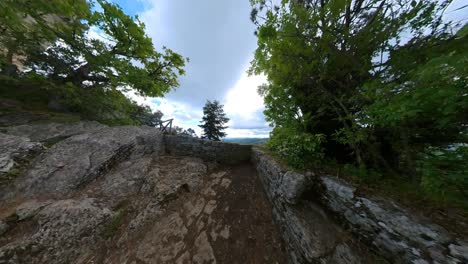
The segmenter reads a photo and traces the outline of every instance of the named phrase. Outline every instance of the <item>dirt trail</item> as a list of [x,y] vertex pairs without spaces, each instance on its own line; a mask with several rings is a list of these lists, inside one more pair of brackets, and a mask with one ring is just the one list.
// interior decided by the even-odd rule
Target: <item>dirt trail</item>
[[253,166],[249,164],[243,164],[232,168],[225,178],[225,182],[231,181],[230,185],[220,196],[218,200],[219,210],[214,211],[212,217],[226,226],[229,226],[230,234],[228,240],[217,240],[214,245],[215,256],[219,263],[287,263],[285,253],[281,245],[277,228],[273,225],[270,205],[263,191]]
[[287,263],[286,254],[281,242],[277,228],[273,224],[270,205],[263,191],[255,170],[251,164],[246,163],[231,167],[221,169],[206,176],[200,188],[196,190],[185,188],[177,198],[169,202],[158,218],[148,225],[144,232],[133,237],[119,242],[113,247],[107,247],[106,253],[101,260],[95,258],[93,262],[116,263],[178,263],[223,263],[255,264],[259,263],[280,264]]

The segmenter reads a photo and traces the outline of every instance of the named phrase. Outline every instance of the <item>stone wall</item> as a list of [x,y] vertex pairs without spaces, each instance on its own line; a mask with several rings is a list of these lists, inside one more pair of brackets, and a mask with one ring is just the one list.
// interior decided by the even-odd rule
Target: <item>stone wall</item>
[[[468,263],[468,241],[454,237],[441,227],[431,223],[426,219],[418,218],[404,209],[387,200],[358,196],[352,185],[331,176],[308,173],[304,174],[290,171],[270,157],[262,150],[254,148],[252,152],[252,159],[257,168],[265,190],[272,204],[276,222],[281,227],[283,236],[291,256],[292,263],[381,263],[387,261],[391,263],[412,263],[416,264],[443,263]],[[362,248],[367,248],[371,251],[366,253]],[[346,227],[348,231],[343,231],[342,227]]]
[[185,136],[179,136],[165,135],[164,138],[166,154],[177,156],[186,156],[197,157],[206,160],[215,161],[227,164],[234,164],[250,160],[251,154],[251,145],[243,145],[221,142],[211,141]]

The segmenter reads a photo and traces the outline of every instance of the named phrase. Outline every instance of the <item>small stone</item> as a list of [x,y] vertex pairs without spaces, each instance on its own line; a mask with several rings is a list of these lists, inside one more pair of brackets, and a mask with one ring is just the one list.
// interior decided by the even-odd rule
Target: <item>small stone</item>
[[228,188],[230,185],[231,184],[231,180],[229,179],[224,178],[223,180],[222,178],[221,186],[225,188]]
[[196,252],[193,257],[192,259],[193,263],[201,264],[204,263],[216,263],[216,261],[213,250],[209,242],[208,241],[208,237],[205,231],[203,231],[197,238],[195,241]]
[[216,206],[216,201],[214,200],[209,200],[204,209],[204,213],[208,214],[212,214],[212,213],[216,207],[217,205]]
[[0,220],[0,236],[7,232],[9,228],[9,225],[2,220]]
[[230,235],[230,227],[228,226],[224,226],[223,231],[222,229],[220,233],[218,234],[225,239],[228,239]]
[[450,250],[450,254],[455,257],[463,259],[466,261],[468,261],[468,243],[460,241],[457,241],[459,245],[451,244],[448,246]]

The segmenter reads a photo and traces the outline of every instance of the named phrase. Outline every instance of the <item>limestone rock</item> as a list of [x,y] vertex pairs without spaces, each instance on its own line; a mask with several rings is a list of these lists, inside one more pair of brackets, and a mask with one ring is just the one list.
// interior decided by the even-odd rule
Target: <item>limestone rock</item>
[[45,201],[31,200],[22,204],[16,208],[16,215],[18,219],[16,220],[21,221],[22,221],[32,217],[36,215],[41,209],[52,203],[52,201]]
[[16,136],[0,133],[0,174],[9,172],[15,165],[17,160],[25,157],[30,154],[38,152],[42,149],[42,144],[35,142],[31,142],[31,140],[24,137]]
[[53,140],[63,138],[69,137],[75,135],[81,134],[88,133],[99,130],[108,126],[106,126],[94,121],[80,121],[82,122],[68,123],[45,123],[27,124],[21,125],[2,128],[4,133],[17,136],[29,138],[33,141],[40,141],[40,142]]
[[7,230],[8,232],[9,227],[7,223],[5,221],[1,220],[0,221],[0,236],[4,234]]
[[281,191],[283,196],[286,201],[292,204],[295,204],[299,202],[304,192],[310,188],[310,179],[303,174],[291,171],[287,171],[282,177]]
[[112,199],[122,198],[139,193],[143,186],[148,180],[148,175],[150,172],[150,167],[153,161],[152,157],[144,157],[146,158],[133,159],[125,161],[119,164],[102,178],[104,179],[98,183],[91,192],[95,193],[97,192]]
[[60,200],[53,203],[39,211],[35,217],[38,224],[38,228],[37,232],[27,235],[21,240],[12,242],[4,246],[0,247],[0,263],[68,263],[72,262],[79,256],[85,255],[92,250],[94,241],[99,238],[100,230],[99,228],[105,225],[107,220],[113,215],[112,211],[94,199],[91,198],[78,200]]
[[33,196],[42,193],[46,193],[51,196],[68,194],[108,171],[114,165],[121,161],[125,160],[131,153],[133,149],[137,144],[139,137],[151,137],[159,133],[157,130],[149,128],[128,127],[119,127],[105,128],[95,132],[78,135],[68,138],[53,146],[35,159],[30,168],[24,176],[17,179],[16,184],[17,195],[24,196]]
[[468,262],[468,243],[463,241],[457,241],[453,244],[451,244],[448,246],[450,251],[450,254],[465,261],[466,262]]
[[[371,199],[354,195],[355,189],[347,183],[329,176],[322,176],[320,179],[325,187],[323,199],[328,207],[333,211],[343,216],[356,232],[366,239],[370,240],[383,256],[390,258],[396,255],[402,256],[407,262],[425,260],[430,262],[435,261],[442,263],[447,258],[452,257],[442,253],[448,251],[445,245],[452,238],[446,230],[437,225],[429,223],[422,219],[418,219],[402,208],[389,201],[382,199],[373,201]],[[431,256],[433,259],[424,259],[424,256]]]

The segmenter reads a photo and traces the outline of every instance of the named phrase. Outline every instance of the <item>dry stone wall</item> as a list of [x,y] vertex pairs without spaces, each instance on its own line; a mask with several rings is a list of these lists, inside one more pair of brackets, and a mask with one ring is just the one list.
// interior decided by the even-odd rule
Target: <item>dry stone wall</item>
[[251,145],[243,145],[221,142],[204,140],[187,136],[179,136],[165,135],[164,138],[166,152],[171,155],[178,156],[188,156],[200,158],[206,160],[215,161],[227,164],[235,164],[250,160],[251,154]]
[[[252,159],[257,169],[265,190],[273,206],[275,220],[282,230],[282,234],[288,248],[293,263],[386,263],[406,263],[421,264],[440,263],[455,264],[468,263],[468,242],[460,238],[454,237],[443,228],[424,219],[415,217],[409,212],[390,201],[382,199],[374,199],[357,195],[353,186],[332,176],[296,173],[288,170],[261,150],[254,148],[252,152]],[[362,252],[361,248],[369,248],[373,252]],[[346,227],[348,231],[343,231],[339,226]],[[362,241],[357,244],[356,240]]]

